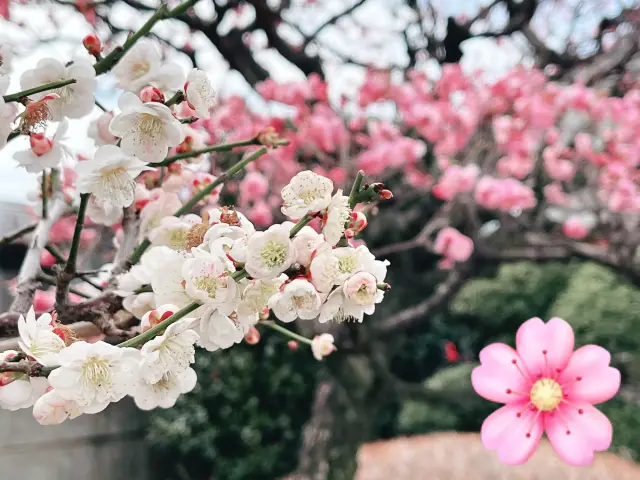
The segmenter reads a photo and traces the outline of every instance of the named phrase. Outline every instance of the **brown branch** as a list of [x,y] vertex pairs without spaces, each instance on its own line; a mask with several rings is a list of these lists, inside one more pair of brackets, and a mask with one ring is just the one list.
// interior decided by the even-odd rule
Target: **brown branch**
[[308,44],[312,41],[327,27],[335,23],[343,17],[348,15],[362,5],[367,0],[358,0],[352,5],[340,13],[333,16],[326,21],[322,24],[304,40],[302,47],[303,51]]
[[0,372],[17,372],[22,373],[31,377],[46,377],[50,373],[51,369],[44,366],[34,361],[20,361],[18,362],[0,362]]
[[[84,322],[91,322],[102,330],[106,327],[104,318],[110,318],[122,309],[122,298],[112,292],[106,292],[101,295],[92,299],[75,304],[63,305],[58,311],[58,319],[62,324],[69,325]],[[8,312],[0,315],[0,338],[10,338],[18,335],[17,324],[20,314],[16,312]],[[107,331],[111,328],[107,326]]]
[[[320,59],[316,56],[307,55],[304,51],[305,44],[299,49],[293,47],[287,42],[281,38],[277,31],[278,24],[282,21],[278,12],[273,10],[268,5],[266,0],[249,0],[256,12],[254,21],[255,27],[262,29],[265,33],[269,42],[269,45],[276,49],[280,55],[299,69],[306,75],[315,73],[324,78],[324,73]],[[365,0],[361,0],[357,3],[363,3]]]
[[128,260],[137,244],[139,226],[136,216],[134,207],[129,207],[124,210],[124,214],[122,222],[123,236],[114,260],[114,266],[109,284],[113,287],[116,276],[127,271],[130,266]]
[[0,239],[0,248],[1,248],[8,244],[12,243],[17,240],[31,232],[35,230],[38,225],[39,224],[36,222],[23,227],[16,231],[1,238]]
[[67,208],[63,194],[56,194],[53,199],[48,218],[40,220],[35,230],[34,235],[20,270],[18,278],[18,284],[17,295],[10,307],[10,311],[25,314],[32,305],[38,281],[37,277],[41,270],[40,265],[40,261],[41,253],[47,243],[50,230]]
[[617,68],[626,64],[638,52],[640,40],[640,28],[636,28],[635,30],[624,36],[619,39],[609,52],[597,55],[582,72],[577,73],[578,78],[590,86],[601,80]]
[[383,335],[409,329],[422,322],[424,317],[432,314],[444,306],[461,288],[467,279],[468,275],[466,270],[459,268],[451,271],[446,280],[437,287],[435,291],[429,298],[386,319],[373,325],[373,332],[378,335]]

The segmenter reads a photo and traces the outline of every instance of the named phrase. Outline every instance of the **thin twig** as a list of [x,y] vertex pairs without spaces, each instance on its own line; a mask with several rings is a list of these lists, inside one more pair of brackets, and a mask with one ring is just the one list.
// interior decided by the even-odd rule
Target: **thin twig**
[[447,278],[444,282],[437,286],[436,291],[427,299],[388,318],[383,321],[377,323],[373,326],[374,332],[380,335],[384,335],[401,330],[407,329],[422,321],[423,318],[440,308],[460,290],[467,278],[467,273],[461,269],[456,270],[452,270]]
[[[201,200],[211,193],[214,189],[223,184],[231,177],[246,167],[250,163],[256,160],[261,156],[267,153],[267,147],[262,147],[235,164],[222,174],[213,182],[201,190],[172,215],[178,217],[190,212]],[[129,259],[129,264],[132,265],[138,262],[145,251],[151,244],[149,240],[145,238],[135,249]]]
[[255,137],[250,139],[241,141],[224,144],[221,144],[181,153],[167,158],[160,162],[150,163],[149,166],[154,167],[160,167],[167,166],[179,160],[187,158],[192,158],[204,154],[214,152],[224,152],[231,151],[233,148],[246,146],[259,145],[259,141]]
[[80,243],[81,236],[84,225],[85,214],[90,196],[90,194],[81,194],[80,199],[81,200],[79,208],[71,246],[66,264],[63,270],[58,273],[58,281],[56,293],[56,306],[65,305],[70,282],[75,278],[76,270],[76,261]]
[[53,82],[48,83],[40,86],[29,89],[24,90],[13,94],[3,96],[5,103],[14,102],[20,101],[32,95],[43,92],[60,88],[71,84],[76,83],[76,79],[70,79],[60,80]]
[[35,230],[39,223],[36,222],[23,227],[16,231],[1,238],[0,239],[0,248],[17,240],[30,233]]

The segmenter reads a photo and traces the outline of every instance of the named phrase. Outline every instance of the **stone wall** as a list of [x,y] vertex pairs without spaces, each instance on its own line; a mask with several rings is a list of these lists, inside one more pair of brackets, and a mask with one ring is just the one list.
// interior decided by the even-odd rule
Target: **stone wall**
[[41,426],[32,417],[31,408],[13,412],[0,409],[0,463],[2,471],[0,479],[35,480],[144,480],[151,478],[147,470],[147,458],[144,440],[145,415],[128,400],[124,400],[108,407],[104,412],[94,415],[85,415],[57,426]]

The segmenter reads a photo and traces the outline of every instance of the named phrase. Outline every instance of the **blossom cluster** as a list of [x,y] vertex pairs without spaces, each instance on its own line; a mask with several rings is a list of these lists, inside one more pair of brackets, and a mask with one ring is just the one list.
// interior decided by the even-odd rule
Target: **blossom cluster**
[[[170,408],[180,395],[191,391],[196,383],[196,373],[190,366],[194,362],[196,345],[210,351],[229,348],[245,339],[259,322],[291,322],[297,319],[325,321],[363,321],[364,314],[372,314],[384,295],[387,262],[376,260],[365,246],[352,247],[343,235],[360,215],[352,215],[349,199],[340,189],[334,193],[332,181],[306,170],[295,176],[282,192],[284,212],[298,223],[288,221],[258,232],[242,213],[227,207],[209,209],[200,217],[192,214],[179,218],[166,215],[150,233],[152,246],[131,270],[116,277],[117,294],[124,297],[123,306],[141,320],[141,334],[156,333],[138,349],[124,345],[116,346],[100,341],[94,343],[78,340],[48,312],[37,318],[33,309],[19,320],[21,354],[51,370],[47,378],[20,372],[3,372],[0,390],[0,406],[11,409],[34,407],[34,416],[41,424],[56,424],[79,415],[101,412],[109,404],[130,395],[141,409]],[[322,334],[308,341],[318,361],[335,350],[331,334]],[[322,218],[323,228],[320,233],[303,223],[316,215]],[[19,352],[3,352],[4,361],[11,361]]]
[[[208,146],[189,123],[207,121],[215,115],[217,96],[205,72],[194,69],[186,77],[180,68],[163,60],[155,43],[141,38],[112,67],[121,90],[117,112],[105,112],[88,126],[97,148],[92,156],[74,158],[64,139],[69,119],[83,118],[94,109],[94,92],[103,50],[97,37],[89,35],[82,43],[97,63],[79,57],[66,64],[54,59],[43,59],[19,78],[25,96],[14,96],[20,101],[0,104],[0,139],[28,136],[30,146],[13,157],[27,172],[42,174],[42,214],[53,195],[78,209],[77,219],[63,216],[49,232],[50,243],[71,242],[69,253],[43,249],[40,266],[47,269],[66,256],[65,273],[75,275],[75,255],[83,239],[85,213],[89,225],[107,225],[116,229],[115,246],[124,241],[124,214],[127,210],[137,224],[132,239],[138,244],[126,265],[103,264],[96,280],[77,293],[90,297],[114,295],[121,298],[122,314],[140,323],[120,345],[106,343],[104,335],[91,339],[80,339],[58,319],[73,300],[59,276],[54,297],[33,297],[32,304],[47,312],[37,317],[34,308],[19,318],[20,349],[3,352],[0,372],[0,406],[10,409],[33,407],[34,416],[41,424],[58,424],[67,419],[104,410],[109,404],[130,395],[141,409],[168,408],[197,385],[194,368],[196,346],[213,352],[242,342],[255,343],[260,339],[256,326],[274,329],[298,342],[307,343],[318,361],[336,350],[332,335],[324,332],[310,340],[279,325],[299,319],[317,323],[363,321],[365,315],[372,315],[389,287],[385,280],[388,262],[377,260],[367,247],[352,241],[367,225],[365,213],[353,210],[360,202],[392,197],[382,184],[363,185],[360,172],[348,196],[331,179],[309,170],[297,172],[280,191],[281,214],[286,220],[259,231],[239,209],[219,204],[223,182],[269,151],[276,151],[288,142],[268,127],[235,144]],[[198,149],[229,151],[236,147],[247,147],[236,164],[217,177],[214,156],[204,161]],[[56,134],[50,138],[45,133],[52,122],[58,122]],[[9,57],[3,64],[3,72],[10,73]],[[3,94],[9,77],[0,77]],[[248,172],[244,181],[250,183],[253,172]]]

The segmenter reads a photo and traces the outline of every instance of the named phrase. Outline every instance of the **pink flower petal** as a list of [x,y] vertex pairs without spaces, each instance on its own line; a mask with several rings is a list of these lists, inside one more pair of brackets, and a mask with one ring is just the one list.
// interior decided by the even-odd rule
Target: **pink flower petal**
[[563,461],[574,466],[583,466],[590,465],[594,458],[594,451],[603,451],[610,447],[612,439],[612,426],[607,417],[594,407],[586,402],[577,402],[570,405],[563,405],[556,413],[546,415],[544,423],[545,429],[550,442],[556,452]]
[[602,403],[613,398],[620,388],[621,376],[618,370],[609,366],[611,357],[608,351],[600,346],[592,345],[586,345],[575,351],[569,363],[558,379],[569,401],[579,400],[594,404]]
[[[505,344],[495,343],[484,348],[479,354],[481,365],[473,370],[471,378],[474,389],[481,396],[489,400],[501,403],[521,402],[524,398],[521,394],[530,392],[531,384],[517,368],[523,363],[514,349]],[[517,364],[512,363],[515,359]]]
[[545,324],[540,318],[533,318],[525,322],[518,330],[516,337],[516,349],[531,374],[535,376],[555,376],[555,369],[563,369],[569,361],[574,347],[574,334],[570,325],[560,318],[554,317]]
[[520,465],[529,459],[539,444],[543,433],[543,417],[530,409],[524,409],[524,404],[513,404],[502,407],[489,416],[483,423],[481,430],[481,438],[485,447],[490,450],[496,450],[500,461],[507,465]]

